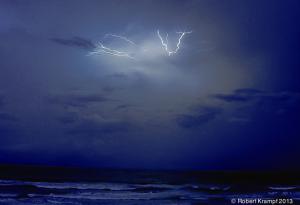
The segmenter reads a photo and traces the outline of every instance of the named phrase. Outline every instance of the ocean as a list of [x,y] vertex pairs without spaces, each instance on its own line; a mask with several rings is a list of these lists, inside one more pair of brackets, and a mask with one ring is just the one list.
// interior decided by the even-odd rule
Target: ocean
[[[51,204],[64,204],[68,205],[72,204],[77,205],[83,204],[92,205],[96,204],[111,205],[176,205],[194,205],[249,204],[272,204],[272,200],[277,200],[275,204],[300,204],[300,186],[294,185],[268,183],[248,183],[247,180],[241,183],[239,179],[230,182],[230,180],[222,180],[211,177],[208,179],[206,175],[202,182],[201,177],[196,177],[191,174],[183,174],[163,172],[149,172],[133,171],[119,172],[103,171],[96,178],[87,173],[89,176],[85,178],[80,174],[80,179],[73,176],[70,178],[53,178],[42,181],[40,177],[27,179],[4,179],[0,180],[0,205],[23,205],[34,204],[38,205]],[[259,203],[259,199],[268,203]],[[256,203],[250,203],[251,201],[256,200]],[[107,173],[105,177],[103,173]]]

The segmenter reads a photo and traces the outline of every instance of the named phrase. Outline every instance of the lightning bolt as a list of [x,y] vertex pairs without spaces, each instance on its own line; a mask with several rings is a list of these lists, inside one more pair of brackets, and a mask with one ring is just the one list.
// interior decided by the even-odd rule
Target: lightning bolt
[[[105,46],[102,42],[98,42],[95,47],[93,51],[89,52],[88,56],[89,55],[97,55],[106,54],[119,57],[124,57],[136,60],[132,55],[132,53],[127,51],[122,51]],[[176,49],[174,50],[169,49],[168,44],[169,46],[168,38],[168,34],[167,32],[165,38],[162,37],[159,31],[160,30],[157,30],[157,34],[164,49],[167,53],[169,57],[170,56],[177,53],[180,49],[181,44],[183,37],[187,34],[193,33],[191,32],[193,31],[175,32],[180,35],[179,36],[179,37],[176,44]],[[129,44],[133,45],[137,48],[139,47],[136,43],[127,38],[127,37],[109,33],[104,35],[104,38],[109,38],[109,37],[113,38],[117,38],[122,40]],[[144,52],[148,51],[144,49],[143,52]]]
[[[131,56],[129,52],[121,51],[104,46],[101,42],[98,42],[98,43],[95,49],[89,53],[89,55],[102,54],[104,53],[107,54],[120,57],[126,57],[132,59],[136,60],[135,59],[133,56]],[[137,46],[134,42],[123,36],[112,34],[105,34],[104,38],[111,37],[118,38],[125,41],[126,42],[133,45]]]
[[89,55],[102,54],[104,53],[107,54],[120,57],[126,57],[132,59],[136,59],[133,57],[127,52],[115,50],[104,46],[101,42],[98,42],[98,43],[95,49],[89,53]]
[[111,37],[113,37],[118,38],[127,42],[130,44],[137,46],[138,45],[126,37],[124,36],[117,35],[113,34],[105,34],[104,38]]
[[168,56],[172,56],[170,55],[177,53],[177,51],[179,51],[181,43],[182,38],[187,34],[193,33],[191,32],[193,31],[183,32],[175,32],[181,35],[179,37],[176,45],[176,49],[174,50],[170,50],[168,47],[168,33],[167,33],[164,41],[163,37],[160,34],[159,30],[157,30],[157,34],[161,42],[161,43],[168,55]]

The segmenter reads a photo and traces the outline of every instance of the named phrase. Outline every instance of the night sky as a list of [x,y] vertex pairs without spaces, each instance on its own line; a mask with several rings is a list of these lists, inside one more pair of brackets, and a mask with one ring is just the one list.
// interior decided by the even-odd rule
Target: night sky
[[[247,169],[287,169],[300,168],[300,80],[300,2],[296,0],[226,0],[185,0],[108,0],[88,1],[68,0],[60,1],[0,0],[0,164],[32,164],[70,166],[88,166],[105,168],[196,169],[204,170]],[[159,38],[158,29],[164,40],[168,32],[168,49],[175,51],[181,32],[189,32],[182,37],[178,51],[169,56]],[[112,53],[98,52],[101,45],[119,52],[124,52],[129,56],[117,56]],[[127,41],[112,35],[126,37]]]

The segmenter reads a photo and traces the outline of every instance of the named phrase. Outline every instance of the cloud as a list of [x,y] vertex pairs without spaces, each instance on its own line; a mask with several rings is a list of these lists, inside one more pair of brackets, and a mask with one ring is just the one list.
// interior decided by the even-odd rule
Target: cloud
[[74,37],[69,39],[63,38],[51,38],[50,40],[58,44],[66,46],[81,48],[83,49],[90,50],[94,49],[96,47],[92,42],[92,41],[79,37]]
[[242,89],[236,89],[231,93],[225,94],[221,94],[213,95],[213,98],[234,105],[231,108],[227,107],[227,116],[229,113],[229,122],[238,123],[245,123],[249,122],[254,123],[262,120],[265,122],[263,123],[279,121],[280,120],[289,122],[299,114],[300,92],[282,91],[265,91],[248,88]]
[[227,122],[236,123],[252,123],[261,120],[272,122],[276,119],[290,119],[294,117],[295,113],[299,113],[300,92],[280,91],[266,91],[250,88],[234,89],[231,93],[218,93],[210,96],[214,99],[233,105],[228,107],[224,104],[215,107],[200,107],[190,114],[185,114],[177,116],[176,121],[178,125],[184,128],[196,128],[206,124],[209,122],[214,120],[218,115],[222,114],[222,119],[227,119]]
[[234,123],[247,123],[251,121],[249,118],[243,117],[238,117],[234,116],[228,119],[230,120],[227,121]]
[[103,102],[110,101],[110,100],[101,94],[96,94],[74,93],[76,94],[63,95],[59,95],[50,97],[49,100],[51,103],[58,104],[62,105],[66,107],[84,107],[92,103],[99,103]]
[[78,119],[78,118],[75,114],[73,115],[69,114],[69,115],[64,116],[57,119],[63,124],[70,124],[75,123]]
[[263,93],[263,91],[257,89],[251,88],[239,88],[241,89],[236,89],[234,92],[238,94],[244,94],[249,95],[254,94]]
[[135,107],[135,105],[129,104],[122,104],[115,107],[116,112],[117,111],[122,110],[127,110],[131,108]]
[[107,134],[118,133],[123,133],[129,130],[129,124],[126,122],[114,121],[98,122],[87,120],[86,120],[77,125],[69,130],[67,133],[71,135],[77,135],[91,137],[100,137]]
[[80,111],[64,112],[63,116],[57,118],[59,122],[63,128],[65,135],[77,137],[84,139],[87,137],[91,138],[95,138],[107,136],[111,136],[116,134],[118,135],[129,132],[133,126],[129,121],[118,119],[111,116],[102,116],[101,111],[85,109],[81,109]]
[[246,102],[253,99],[253,98],[262,93],[264,92],[256,89],[248,88],[244,88],[242,89],[235,89],[233,93],[221,94],[216,94],[211,96],[214,98],[222,101],[229,102]]
[[214,98],[224,101],[229,102],[242,102],[247,101],[250,99],[246,96],[244,96],[233,94],[216,94],[215,93]]
[[189,114],[179,115],[176,120],[179,126],[186,128],[190,128],[199,127],[215,119],[222,111],[222,109],[215,107],[205,107],[198,109],[198,110],[195,114],[187,115]]
[[253,101],[253,100],[262,102],[271,101],[274,103],[274,101],[277,102],[282,102],[292,100],[299,99],[300,95],[300,93],[296,92],[281,92],[283,91],[275,92],[271,92],[265,91],[249,88],[245,88],[243,89],[237,89],[232,92],[234,93],[222,94],[218,94],[212,95],[213,98],[226,102],[246,102]]

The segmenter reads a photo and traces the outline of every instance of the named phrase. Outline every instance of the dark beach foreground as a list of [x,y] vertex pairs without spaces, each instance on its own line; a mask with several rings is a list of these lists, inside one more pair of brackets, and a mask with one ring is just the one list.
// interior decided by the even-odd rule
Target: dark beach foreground
[[300,204],[300,191],[299,172],[272,172],[266,171],[262,172],[224,171],[172,171],[130,170],[100,169],[65,167],[23,166],[3,165],[0,168],[0,204],[123,204],[127,205],[136,204],[208,204],[212,205],[223,204]]

